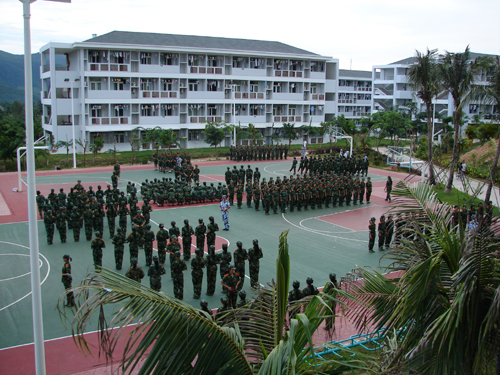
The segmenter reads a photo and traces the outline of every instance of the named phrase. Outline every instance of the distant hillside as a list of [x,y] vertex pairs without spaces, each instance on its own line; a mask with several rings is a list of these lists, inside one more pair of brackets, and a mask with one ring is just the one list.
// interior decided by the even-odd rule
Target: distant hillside
[[[0,102],[13,102],[15,99],[24,103],[24,55],[15,55],[4,51],[0,51]],[[40,66],[41,58],[39,53],[32,54],[33,93],[34,101],[40,101],[41,82],[40,79]]]

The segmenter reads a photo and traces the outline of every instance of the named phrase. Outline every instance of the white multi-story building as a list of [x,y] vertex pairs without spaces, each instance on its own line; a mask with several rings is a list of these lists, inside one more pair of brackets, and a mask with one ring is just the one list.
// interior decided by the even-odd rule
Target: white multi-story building
[[[403,107],[412,102],[417,103],[417,108],[421,111],[426,111],[425,105],[416,95],[408,83],[407,78],[409,67],[416,62],[416,57],[411,57],[393,63],[388,65],[378,65],[374,66],[372,71],[373,89],[372,107],[374,112],[397,107]],[[493,105],[489,104],[475,102],[471,102],[464,110],[465,119],[473,120],[475,115],[479,115],[479,120],[484,120],[489,121],[497,118],[497,110]],[[452,116],[454,111],[453,101],[451,95],[446,91],[441,91],[433,101],[435,113],[443,117]],[[487,84],[486,72],[480,72],[476,77],[475,83],[481,85]],[[476,58],[485,54],[471,53],[471,58]],[[466,126],[468,121],[464,121]]]
[[346,118],[354,120],[357,122],[363,117],[371,115],[372,111],[372,71],[347,70],[339,69],[339,75],[337,100],[338,106],[337,110],[338,116],[344,115]]
[[[338,60],[316,54],[278,42],[195,36],[114,31],[82,42],[68,43],[50,43],[41,48],[42,62],[41,66],[43,119],[43,128],[54,136],[54,141],[71,139],[74,130],[76,139],[92,141],[93,137],[101,136],[108,145],[116,142],[118,149],[127,149],[129,136],[134,130],[140,134],[142,129],[158,127],[173,129],[182,138],[181,146],[185,148],[206,147],[201,134],[206,122],[224,121],[229,124],[245,126],[252,122],[262,133],[268,143],[273,132],[278,132],[284,123],[294,123],[298,127],[304,124],[317,125],[336,114],[336,95],[339,71]],[[234,141],[229,133],[223,145],[229,145]]]

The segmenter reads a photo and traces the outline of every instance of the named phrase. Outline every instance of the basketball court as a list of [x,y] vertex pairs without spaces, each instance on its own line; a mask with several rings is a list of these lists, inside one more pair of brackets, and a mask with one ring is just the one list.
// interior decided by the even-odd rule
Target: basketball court
[[[288,240],[291,262],[291,280],[299,280],[304,288],[306,278],[312,276],[316,286],[321,288],[327,281],[329,273],[336,272],[338,279],[358,266],[380,269],[380,252],[368,254],[368,221],[373,216],[378,217],[388,211],[383,189],[388,175],[392,176],[394,183],[407,175],[370,168],[373,185],[371,204],[265,215],[263,211],[247,208],[245,196],[242,210],[234,206],[229,210],[230,231],[219,231],[215,250],[220,250],[223,243],[228,243],[230,252],[235,250],[237,241],[241,241],[246,249],[251,248],[253,239],[258,239],[264,254],[261,264],[259,282],[264,285],[274,279],[279,236],[282,231],[289,230]],[[32,327],[26,185],[21,193],[12,191],[17,185],[17,174],[5,172],[0,180],[0,317],[3,326],[0,332],[0,374],[27,373],[34,370],[32,355],[26,358],[26,353],[33,352],[31,344],[33,340]],[[56,229],[53,245],[47,245],[43,221],[38,220],[40,252],[39,262],[42,284],[44,334],[49,343],[72,353],[72,364],[80,362],[84,365],[104,363],[104,359],[83,360],[72,341],[70,325],[63,325],[55,306],[59,297],[64,290],[61,280],[62,256],[68,253],[72,258],[73,285],[77,285],[93,269],[91,248],[82,232],[78,244],[73,241],[72,232],[68,231],[68,243],[61,243]],[[104,191],[113,171],[111,166],[106,168],[37,172],[37,187],[46,197],[52,188],[57,193],[61,187],[66,193],[79,179],[87,189],[91,185],[95,191],[100,184]],[[168,229],[172,220],[181,228],[186,218],[194,228],[201,217],[207,224],[209,216],[213,216],[222,230],[223,226],[217,202],[169,207],[153,207],[151,218],[152,230],[156,233],[161,222]],[[200,180],[216,184],[224,179],[224,173],[228,166],[258,167],[263,178],[290,176],[291,157],[286,161],[248,162],[198,162],[201,172]],[[155,172],[152,165],[138,166],[122,166],[120,188],[123,192],[129,181],[139,186],[146,179],[173,177],[173,174]],[[104,248],[103,266],[115,271],[113,250],[106,221],[104,219]],[[198,308],[199,301],[192,298],[193,293],[189,263],[188,271],[184,272],[184,300]],[[206,282],[204,278],[202,298],[207,300],[210,308],[214,309],[220,306],[221,288],[218,283],[215,296],[205,296]],[[163,276],[162,291],[173,296],[173,286],[167,261],[167,274]],[[47,366],[56,362],[48,373],[60,373],[61,357],[57,361],[47,359]],[[124,269],[118,272],[124,275],[128,267],[128,246],[125,247]],[[139,264],[146,272],[144,251],[139,252]],[[252,295],[247,276],[244,287],[248,296]],[[146,276],[142,284],[150,285]],[[19,365],[26,365],[26,369],[20,369]]]

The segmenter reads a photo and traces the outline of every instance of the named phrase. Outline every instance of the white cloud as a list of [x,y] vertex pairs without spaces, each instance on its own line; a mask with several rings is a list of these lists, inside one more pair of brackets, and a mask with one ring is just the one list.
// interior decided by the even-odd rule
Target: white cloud
[[[229,1],[209,2],[198,0],[171,2],[155,0],[134,1],[128,0],[75,0],[70,4],[42,1],[34,2],[31,7],[32,50],[36,51],[43,45],[51,41],[71,42],[89,39],[93,33],[102,34],[116,30],[184,34],[270,40],[279,41],[323,55],[339,58],[341,68],[349,69],[352,58],[352,68],[368,70],[374,65],[393,62],[413,55],[415,50],[424,50],[428,47],[454,51],[463,50],[469,43],[472,51],[500,54],[498,15],[500,11],[500,2],[491,0],[478,0],[473,3],[466,0],[421,0],[417,3],[397,0],[355,0],[350,2],[334,0],[317,0],[313,2],[289,2],[257,0],[250,2],[239,2]],[[0,0],[0,49],[13,53],[23,54],[23,30],[22,3],[10,0]]]

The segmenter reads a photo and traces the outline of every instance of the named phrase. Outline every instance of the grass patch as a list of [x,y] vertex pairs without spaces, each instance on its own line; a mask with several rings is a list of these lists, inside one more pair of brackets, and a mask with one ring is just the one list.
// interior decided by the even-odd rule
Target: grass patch
[[[458,190],[452,187],[452,193],[448,194],[444,192],[444,188],[445,188],[444,184],[440,184],[436,186],[435,185],[434,190],[438,199],[442,202],[448,203],[453,206],[458,204],[461,208],[463,204],[467,204],[467,207],[470,207],[473,202],[477,208],[479,203],[481,202],[485,203],[479,198],[474,198],[468,194],[464,192]],[[493,211],[496,216],[499,212],[499,210],[495,205]]]

